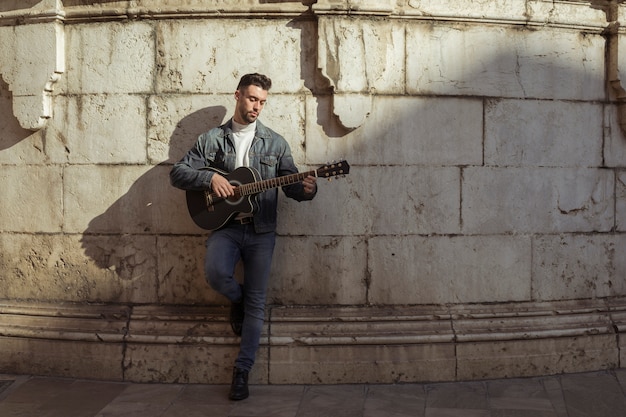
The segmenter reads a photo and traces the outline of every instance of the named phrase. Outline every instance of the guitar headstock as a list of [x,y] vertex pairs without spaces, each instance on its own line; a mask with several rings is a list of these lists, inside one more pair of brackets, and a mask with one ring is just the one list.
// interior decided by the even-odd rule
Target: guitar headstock
[[344,176],[349,173],[350,167],[346,160],[341,160],[341,161],[329,163],[320,167],[316,170],[318,177],[330,179],[334,177]]

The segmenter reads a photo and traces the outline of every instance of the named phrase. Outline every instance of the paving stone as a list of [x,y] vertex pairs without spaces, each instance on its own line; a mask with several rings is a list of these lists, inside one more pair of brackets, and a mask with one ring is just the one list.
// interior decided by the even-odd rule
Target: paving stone
[[297,417],[327,417],[331,415],[335,417],[353,417],[362,416],[365,397],[365,390],[363,385],[350,385],[340,386],[328,385],[326,386],[316,386],[310,387],[304,391],[302,401],[298,412]]
[[603,373],[595,373],[567,375],[561,377],[561,385],[563,390],[569,417],[613,417],[626,415],[626,397],[623,389],[614,374],[602,372]]
[[227,399],[229,385],[181,384],[143,384],[21,376],[0,375],[0,382],[15,381],[0,396],[0,416],[5,417],[307,417],[614,417],[626,415],[626,368],[616,370],[531,378],[522,378],[450,383],[307,385],[250,385],[250,398],[236,403]]
[[426,400],[426,393],[423,385],[407,384],[402,384],[398,385],[376,385],[368,387],[364,409],[363,417],[420,417],[424,416],[424,412]]

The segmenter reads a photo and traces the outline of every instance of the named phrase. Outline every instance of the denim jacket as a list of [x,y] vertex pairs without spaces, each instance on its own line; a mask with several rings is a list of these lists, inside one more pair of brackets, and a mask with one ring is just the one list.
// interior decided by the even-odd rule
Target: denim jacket
[[[228,173],[235,169],[235,150],[232,137],[232,119],[223,125],[200,135],[196,143],[180,161],[174,165],[170,173],[170,180],[172,185],[183,190],[209,190],[214,171],[201,168],[212,167]],[[260,174],[263,180],[299,172],[292,158],[290,147],[284,138],[257,120],[255,136],[251,144],[249,152],[249,166],[255,168]],[[278,191],[275,187],[258,195],[259,210],[254,214],[254,226],[257,233],[275,231],[277,223],[277,207]],[[298,201],[311,200],[316,194],[305,194],[303,184],[299,182],[282,188],[286,196]]]

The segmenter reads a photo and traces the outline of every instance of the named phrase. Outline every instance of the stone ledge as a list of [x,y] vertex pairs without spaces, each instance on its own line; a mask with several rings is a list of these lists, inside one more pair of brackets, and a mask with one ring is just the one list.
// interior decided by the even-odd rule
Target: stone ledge
[[9,337],[71,341],[110,342],[122,342],[125,338],[131,309],[127,306],[28,303],[0,302],[0,336]]
[[[509,25],[521,26],[548,26],[600,32],[606,28],[607,18],[604,11],[585,2],[561,2],[557,8],[551,2],[535,2],[534,7],[529,7],[527,2],[520,0],[512,7],[505,7],[491,4],[479,5],[474,4],[471,9],[458,2],[446,3],[439,0],[422,1],[421,4],[400,6],[388,1],[368,1],[357,3],[353,2],[321,1],[313,2],[309,5],[298,2],[261,2],[253,4],[232,0],[222,2],[218,7],[200,2],[196,4],[168,4],[164,2],[153,2],[137,6],[101,5],[59,6],[45,5],[38,7],[0,11],[0,26],[12,26],[18,24],[30,24],[55,21],[74,23],[144,19],[158,19],[257,18],[261,19],[276,18],[306,18],[344,16],[369,18],[374,17],[408,20]],[[625,6],[615,5],[619,9]]]
[[[270,307],[257,363],[252,378],[253,383],[384,383],[530,376],[620,367],[624,347],[617,334],[626,330],[626,299],[596,300],[478,305],[382,307],[361,306],[347,307]],[[5,353],[0,361],[0,366],[5,372],[148,382],[227,383],[239,340],[232,335],[227,318],[228,309],[220,306],[149,306],[50,304],[5,301],[0,303],[0,342]]]

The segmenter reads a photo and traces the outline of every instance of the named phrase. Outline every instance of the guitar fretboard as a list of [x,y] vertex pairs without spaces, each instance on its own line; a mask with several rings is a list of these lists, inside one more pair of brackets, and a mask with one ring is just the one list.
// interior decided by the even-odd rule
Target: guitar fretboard
[[317,176],[317,171],[308,171],[289,175],[277,177],[246,184],[239,185],[235,191],[235,195],[243,196],[257,194],[268,190],[293,184],[302,181],[308,176]]

